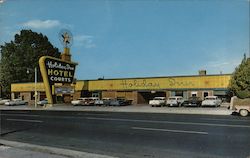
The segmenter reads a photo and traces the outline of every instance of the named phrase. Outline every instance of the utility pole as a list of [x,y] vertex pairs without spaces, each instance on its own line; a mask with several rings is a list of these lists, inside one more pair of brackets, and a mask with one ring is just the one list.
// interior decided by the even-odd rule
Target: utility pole
[[33,70],[29,68],[27,68],[27,73],[31,72],[29,71],[34,71],[34,79],[35,77],[34,84],[34,88],[35,102],[35,108],[37,108],[37,93],[38,95],[37,90],[37,67],[35,67],[34,70]]
[[35,108],[37,108],[37,67],[35,67]]

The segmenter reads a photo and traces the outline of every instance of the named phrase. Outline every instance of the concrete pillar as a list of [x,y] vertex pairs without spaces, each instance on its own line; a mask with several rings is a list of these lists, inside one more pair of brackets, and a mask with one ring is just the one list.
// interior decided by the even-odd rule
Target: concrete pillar
[[171,91],[166,91],[166,98],[169,98],[171,95]]
[[132,93],[133,97],[133,101],[132,104],[138,104],[138,92],[137,91],[133,91]]
[[15,99],[15,95],[12,91],[11,96],[10,100],[11,98],[11,100]]
[[73,100],[75,100],[81,97],[81,91],[75,91],[75,93],[73,95]]

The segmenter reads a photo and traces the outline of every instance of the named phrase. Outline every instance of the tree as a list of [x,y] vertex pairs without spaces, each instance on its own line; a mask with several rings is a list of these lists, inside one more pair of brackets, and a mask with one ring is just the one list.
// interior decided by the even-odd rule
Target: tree
[[232,76],[230,83],[230,90],[231,90],[233,94],[242,99],[246,98],[250,98],[250,58],[246,58],[246,55],[244,55],[244,57],[241,63],[235,70]]
[[47,37],[40,33],[39,34],[30,30],[20,30],[20,34],[16,34],[14,40],[4,44],[5,45],[0,46],[1,55],[0,66],[0,79],[3,90],[2,91],[5,96],[10,94],[10,87],[11,83],[28,82],[34,82],[34,72],[27,73],[27,69],[32,69],[33,71],[36,66],[38,69],[38,81],[42,81],[42,79],[39,68],[39,64],[38,62],[40,57],[45,55],[52,56],[57,58],[61,57],[60,56],[59,50],[56,48],[49,42]]

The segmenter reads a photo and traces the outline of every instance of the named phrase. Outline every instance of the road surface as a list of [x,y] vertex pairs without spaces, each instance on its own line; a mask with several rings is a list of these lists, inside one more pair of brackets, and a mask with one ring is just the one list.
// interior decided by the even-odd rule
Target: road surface
[[29,111],[18,110],[14,111],[6,110],[1,110],[1,139],[16,141],[40,145],[70,149],[87,152],[107,155],[125,158],[190,158],[198,157],[205,158],[245,158],[250,156],[250,117],[206,115],[163,114],[137,113],[123,113],[101,112],[87,112]]

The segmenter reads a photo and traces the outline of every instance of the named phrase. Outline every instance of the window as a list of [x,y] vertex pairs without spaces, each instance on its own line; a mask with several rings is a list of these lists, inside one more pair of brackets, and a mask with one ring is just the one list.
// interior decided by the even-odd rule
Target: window
[[96,97],[99,98],[100,94],[99,96],[99,92],[93,92],[92,95],[92,97]]
[[183,96],[183,91],[176,91],[175,94],[175,96]]
[[197,92],[191,92],[191,96],[194,97],[198,96],[197,95]]
[[15,92],[14,94],[14,98],[20,98],[20,92]]
[[30,100],[35,100],[35,93],[33,92],[31,92],[31,96]]
[[209,92],[203,92],[203,96],[204,98],[208,96],[209,96]]

